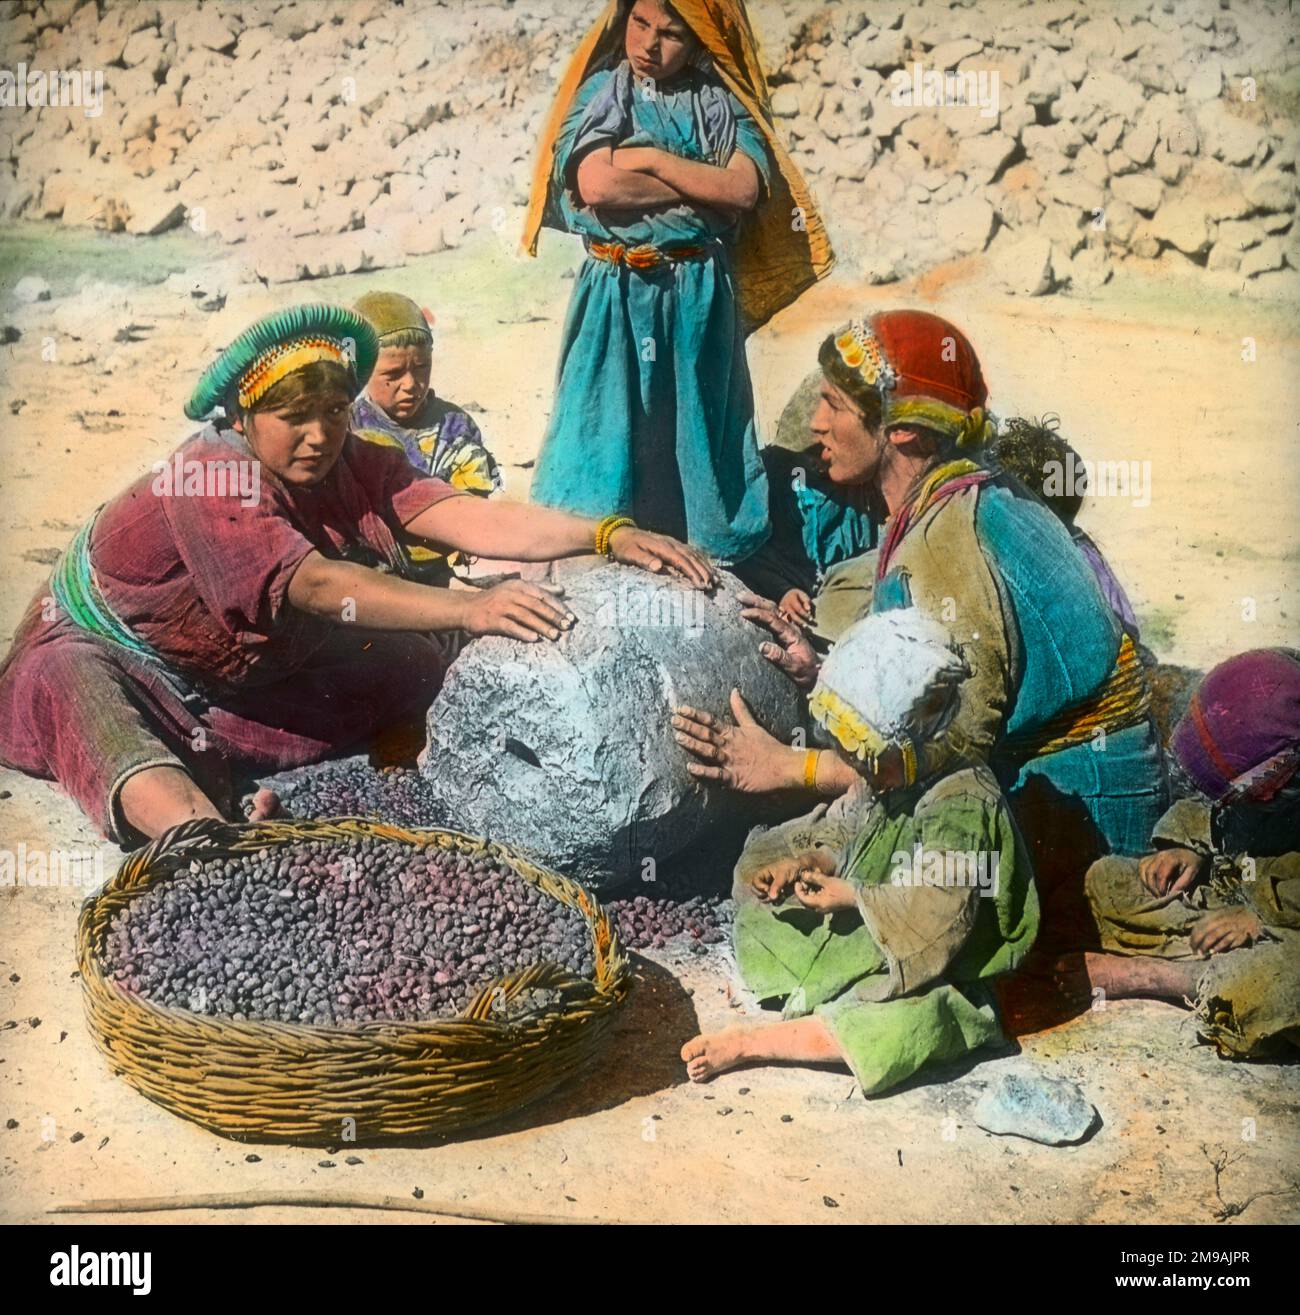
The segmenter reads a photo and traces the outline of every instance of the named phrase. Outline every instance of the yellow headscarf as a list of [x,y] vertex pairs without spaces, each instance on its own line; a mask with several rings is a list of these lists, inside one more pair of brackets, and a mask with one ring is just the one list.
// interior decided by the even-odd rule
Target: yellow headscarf
[[[777,168],[769,198],[742,221],[735,253],[740,307],[748,332],[759,327],[831,270],[835,258],[822,220],[803,178],[773,128],[769,91],[743,0],[671,0],[672,6],[712,58],[719,79],[749,113],[763,133]],[[544,128],[536,160],[523,241],[527,254],[536,255],[539,233],[550,196],[556,139],[579,88],[590,74],[612,55],[622,59],[623,19],[633,0],[611,0],[601,17],[585,35],[565,72]]]

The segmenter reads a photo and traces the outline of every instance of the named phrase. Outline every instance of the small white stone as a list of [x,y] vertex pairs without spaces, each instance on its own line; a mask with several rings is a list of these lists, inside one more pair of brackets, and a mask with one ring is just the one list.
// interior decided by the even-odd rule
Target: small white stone
[[23,304],[30,304],[40,301],[50,300],[51,294],[50,286],[45,279],[34,275],[28,275],[20,279],[13,288],[13,296],[15,300]]

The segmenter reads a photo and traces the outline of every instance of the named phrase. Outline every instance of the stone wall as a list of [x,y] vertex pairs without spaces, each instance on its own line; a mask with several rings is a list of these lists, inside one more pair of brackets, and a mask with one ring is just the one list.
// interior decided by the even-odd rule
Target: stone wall
[[[1166,266],[1232,291],[1292,296],[1300,273],[1295,213],[1300,26],[1283,0],[1035,0],[1031,4],[885,0],[827,4],[758,0],[750,6],[769,67],[779,125],[818,194],[848,273],[883,283],[982,251],[1007,289],[1028,294],[1097,287],[1122,263]],[[386,266],[459,244],[474,228],[519,226],[538,128],[569,52],[599,6],[596,0],[348,0],[137,3],[132,0],[22,0],[5,8],[0,37],[8,74],[79,70],[103,74],[103,106],[0,108],[0,216],[153,234],[184,223],[211,236],[256,276],[274,282]]]

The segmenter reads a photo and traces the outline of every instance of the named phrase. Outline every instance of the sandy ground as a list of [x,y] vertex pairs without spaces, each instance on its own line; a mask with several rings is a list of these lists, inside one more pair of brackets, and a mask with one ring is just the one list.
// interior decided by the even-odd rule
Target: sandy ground
[[[1029,1038],[982,1064],[942,1073],[886,1098],[864,1101],[845,1072],[772,1068],[731,1073],[704,1087],[687,1084],[676,1052],[687,1037],[741,1016],[724,958],[639,958],[638,986],[596,1071],[504,1125],[426,1148],[324,1151],[235,1145],[171,1117],[109,1074],[83,1024],[73,948],[79,890],[0,887],[0,1219],[40,1221],[55,1204],[107,1198],[312,1191],[322,1199],[398,1196],[426,1213],[267,1208],[223,1214],[222,1219],[433,1220],[438,1206],[493,1218],[534,1215],[645,1221],[1212,1221],[1225,1202],[1251,1202],[1239,1217],[1251,1223],[1299,1219],[1300,1068],[1224,1063],[1196,1044],[1182,1012],[1156,1003],[1124,1002]],[[988,291],[977,263],[941,271],[912,286],[865,290],[834,279],[808,295],[750,344],[762,420],[769,431],[828,328],[858,311],[902,302],[930,306],[962,323],[980,351],[999,412],[1060,413],[1064,432],[1088,459],[1149,463],[1151,499],[1090,498],[1082,517],[1130,588],[1151,644],[1165,659],[1202,667],[1243,648],[1298,640],[1297,416],[1300,336],[1289,308],[1241,302],[1140,276],[1109,284],[1096,298],[1008,299]],[[552,236],[538,262],[523,262],[491,236],[393,274],[363,275],[288,289],[251,286],[215,315],[202,315],[159,287],[139,289],[132,305],[141,338],[84,367],[42,361],[35,333],[0,349],[0,464],[9,494],[0,508],[0,634],[6,638],[70,532],[100,501],[167,452],[186,432],[180,406],[208,353],[256,315],[295,299],[350,299],[369,286],[398,286],[437,310],[439,391],[473,410],[508,468],[510,497],[523,497],[546,416],[574,246]],[[1004,1067],[1029,1066],[1078,1081],[1104,1120],[1086,1144],[1057,1150],[981,1132],[969,1115],[984,1085]],[[110,872],[118,857],[49,786],[0,772],[0,847],[101,847]],[[0,269],[0,297],[31,267],[31,247]],[[217,1215],[189,1211],[146,1217],[176,1223]],[[1216,1194],[1212,1155],[1231,1158]]]

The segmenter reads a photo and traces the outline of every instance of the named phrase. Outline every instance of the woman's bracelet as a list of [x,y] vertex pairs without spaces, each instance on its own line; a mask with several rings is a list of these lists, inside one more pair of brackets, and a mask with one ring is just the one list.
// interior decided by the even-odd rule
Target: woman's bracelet
[[617,529],[625,527],[635,527],[635,523],[632,518],[621,515],[611,515],[602,519],[596,526],[594,548],[596,553],[607,557],[611,556],[610,549],[610,538]]
[[821,750],[811,749],[806,751],[804,763],[803,782],[805,789],[816,790],[816,773]]

